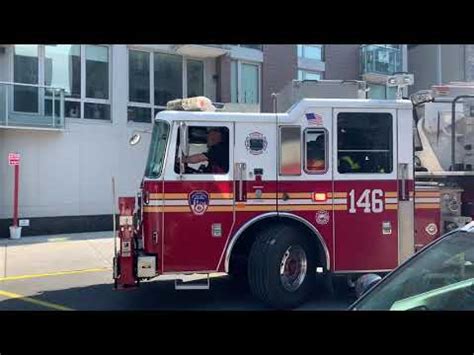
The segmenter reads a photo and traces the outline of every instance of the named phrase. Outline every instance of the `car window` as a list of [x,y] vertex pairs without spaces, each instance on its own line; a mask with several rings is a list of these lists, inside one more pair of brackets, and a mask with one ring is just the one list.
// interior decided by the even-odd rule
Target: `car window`
[[461,310],[474,310],[474,233],[465,231],[456,231],[428,249],[422,252],[400,268],[364,297],[356,305],[356,309],[363,310]]

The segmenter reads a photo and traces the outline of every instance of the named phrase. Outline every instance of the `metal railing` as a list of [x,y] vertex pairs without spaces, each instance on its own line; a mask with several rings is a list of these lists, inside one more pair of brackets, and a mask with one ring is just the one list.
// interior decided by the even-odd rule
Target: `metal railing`
[[63,88],[59,88],[43,85],[26,84],[22,83],[4,82],[0,81],[0,127],[34,128],[53,129],[64,129],[64,103],[65,91]]
[[362,45],[360,51],[360,56],[361,74],[372,73],[386,75],[391,75],[394,73],[402,71],[402,54],[400,48],[384,46],[385,45]]

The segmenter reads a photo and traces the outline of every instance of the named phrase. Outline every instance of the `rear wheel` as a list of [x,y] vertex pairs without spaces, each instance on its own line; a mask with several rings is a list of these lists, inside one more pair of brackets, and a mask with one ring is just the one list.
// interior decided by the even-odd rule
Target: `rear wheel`
[[290,226],[278,225],[261,232],[252,246],[248,263],[248,276],[250,288],[253,294],[265,303],[277,308],[293,308],[304,302],[308,297],[313,289],[316,271],[316,251],[311,246],[306,236]]

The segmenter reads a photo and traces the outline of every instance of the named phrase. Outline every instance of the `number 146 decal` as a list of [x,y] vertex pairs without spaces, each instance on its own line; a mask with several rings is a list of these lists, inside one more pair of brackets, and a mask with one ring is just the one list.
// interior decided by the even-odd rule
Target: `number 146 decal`
[[349,194],[349,202],[350,204],[349,213],[357,213],[356,207],[363,208],[363,213],[382,213],[384,208],[383,197],[384,194],[382,190],[378,189],[371,190],[369,189],[365,189],[356,201],[356,196],[355,191],[356,190],[352,189]]

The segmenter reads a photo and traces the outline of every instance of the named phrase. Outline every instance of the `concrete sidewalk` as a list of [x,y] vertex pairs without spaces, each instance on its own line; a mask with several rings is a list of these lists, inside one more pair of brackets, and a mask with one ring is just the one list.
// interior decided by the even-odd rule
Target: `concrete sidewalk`
[[14,240],[4,239],[0,240],[0,279],[22,275],[26,275],[50,273],[99,268],[112,268],[112,260],[114,252],[114,240],[112,231],[103,232],[68,234],[43,236],[25,237],[19,240]]

